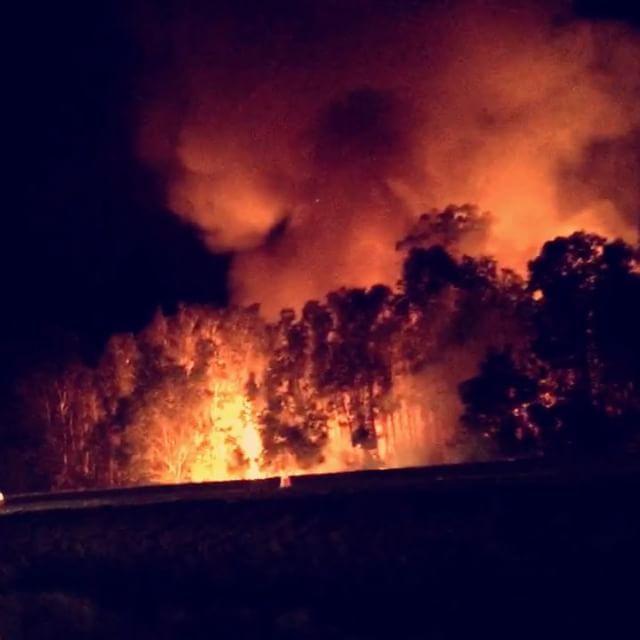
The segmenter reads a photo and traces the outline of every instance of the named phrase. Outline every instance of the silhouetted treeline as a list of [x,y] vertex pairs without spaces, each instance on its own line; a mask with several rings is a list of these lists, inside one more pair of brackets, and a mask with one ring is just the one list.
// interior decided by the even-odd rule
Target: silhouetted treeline
[[528,340],[516,347],[490,351],[482,363],[477,376],[461,385],[460,390],[465,405],[464,422],[472,430],[478,430],[495,441],[497,450],[513,453],[601,454],[615,450],[636,450],[640,431],[640,253],[621,241],[609,242],[595,235],[576,233],[567,238],[558,238],[545,244],[539,256],[530,263],[526,294],[534,300],[529,322],[531,329]]

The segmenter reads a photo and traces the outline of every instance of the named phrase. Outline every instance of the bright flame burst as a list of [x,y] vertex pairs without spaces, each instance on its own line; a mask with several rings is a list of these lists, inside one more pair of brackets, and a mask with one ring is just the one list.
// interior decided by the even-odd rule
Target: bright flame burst
[[[184,307],[175,318],[159,318],[131,346],[137,353],[126,360],[138,371],[147,354],[151,352],[158,380],[150,389],[140,385],[135,393],[140,399],[123,434],[130,455],[121,483],[179,483],[247,479],[417,464],[446,459],[451,420],[443,419],[443,410],[451,399],[438,399],[438,384],[427,383],[420,377],[397,370],[388,389],[382,390],[376,382],[322,392],[313,383],[316,364],[307,351],[308,360],[295,379],[288,374],[274,380],[278,338],[272,334],[268,352],[264,352],[259,331],[252,333],[235,318],[218,322],[214,312]],[[321,416],[321,427],[314,432],[310,416]],[[266,416],[275,411],[279,410],[275,428]],[[123,353],[115,356],[122,363]]]
[[353,424],[346,412],[338,410],[327,422],[326,443],[318,457],[305,463],[298,460],[293,452],[285,450],[271,456],[263,444],[263,430],[256,407],[241,386],[227,381],[213,383],[211,390],[212,399],[201,416],[183,415],[184,427],[164,422],[162,418],[152,425],[140,439],[132,432],[137,452],[132,459],[132,475],[143,475],[147,481],[154,483],[174,483],[256,479],[274,476],[292,476],[301,474],[345,471],[368,468],[397,467],[426,461],[443,447],[449,434],[445,428],[438,429],[432,412],[427,411],[417,402],[398,398],[399,389],[412,383],[399,380],[394,394],[396,407],[375,419],[374,434],[369,443],[354,443]]

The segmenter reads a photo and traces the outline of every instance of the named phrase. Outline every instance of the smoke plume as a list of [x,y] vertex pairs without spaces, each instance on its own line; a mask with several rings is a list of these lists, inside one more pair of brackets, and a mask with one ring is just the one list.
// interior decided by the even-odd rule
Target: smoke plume
[[233,251],[232,288],[236,303],[260,302],[268,316],[342,286],[367,286],[377,282],[395,283],[404,256],[394,248],[426,210],[470,202],[491,213],[491,226],[465,251],[495,256],[503,265],[521,270],[546,239],[580,229],[633,240],[640,115],[640,41],[627,25],[577,20],[567,8],[553,11],[537,3],[464,2],[440,4],[349,1],[302,3],[287,1],[240,8],[222,3],[213,9],[189,2],[173,10],[141,8],[140,29],[143,48],[139,149],[142,157],[164,178],[168,208],[199,226],[212,251]]

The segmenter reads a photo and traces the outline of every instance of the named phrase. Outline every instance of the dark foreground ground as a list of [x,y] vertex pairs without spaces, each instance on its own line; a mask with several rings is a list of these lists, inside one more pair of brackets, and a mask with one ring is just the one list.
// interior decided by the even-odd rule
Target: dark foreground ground
[[640,637],[640,463],[622,460],[606,464],[557,468],[546,463],[507,463],[448,469],[390,471],[298,480],[287,490],[277,490],[277,480],[258,483],[90,494],[45,500],[32,497],[10,497],[0,516],[0,639],[153,638],[303,638],[327,640],[337,638],[635,638]]

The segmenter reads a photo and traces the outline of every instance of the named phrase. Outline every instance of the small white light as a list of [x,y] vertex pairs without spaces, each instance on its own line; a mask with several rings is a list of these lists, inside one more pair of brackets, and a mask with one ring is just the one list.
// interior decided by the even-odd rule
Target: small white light
[[289,476],[288,475],[284,475],[280,477],[280,483],[279,487],[282,489],[291,487],[291,480]]
[[1,491],[0,494],[0,506],[2,506],[3,505],[5,501],[4,495]]

